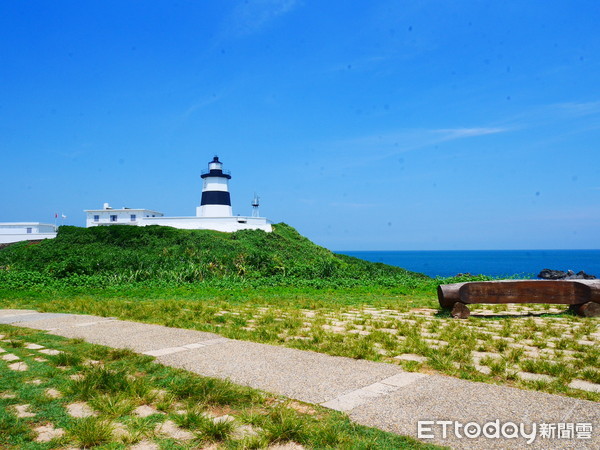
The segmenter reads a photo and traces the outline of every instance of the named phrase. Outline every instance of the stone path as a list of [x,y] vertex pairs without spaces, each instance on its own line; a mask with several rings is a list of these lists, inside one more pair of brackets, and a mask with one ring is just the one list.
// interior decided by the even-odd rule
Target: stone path
[[[162,364],[185,369],[201,375],[230,379],[234,382],[345,412],[356,422],[399,434],[418,437],[418,421],[456,421],[448,426],[446,439],[442,435],[444,424],[428,425],[433,431],[421,430],[435,438],[425,440],[458,448],[600,448],[600,405],[592,402],[537,392],[467,381],[443,376],[406,372],[397,365],[338,357],[312,352],[224,338],[215,334],[93,316],[36,312],[29,310],[0,310],[0,323],[45,330],[53,334],[71,338],[82,338],[89,342],[119,348],[126,348],[155,357]],[[457,436],[454,432],[455,424],[476,423],[467,427],[467,434],[477,434],[477,426],[491,423],[488,433],[494,435],[494,424],[498,419],[501,426],[509,422],[525,426],[525,433],[530,433],[533,425],[537,425],[537,439],[529,446],[521,435],[507,440],[500,438],[468,438],[461,428]],[[542,430],[547,430],[554,438],[542,437]],[[504,432],[517,435],[508,424]]]

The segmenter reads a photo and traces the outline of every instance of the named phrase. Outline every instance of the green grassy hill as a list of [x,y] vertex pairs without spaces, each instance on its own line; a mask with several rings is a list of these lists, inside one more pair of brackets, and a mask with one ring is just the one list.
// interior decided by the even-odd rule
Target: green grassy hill
[[109,285],[148,282],[178,284],[196,283],[215,279],[242,280],[258,280],[282,283],[304,280],[352,280],[360,284],[386,280],[393,282],[409,279],[425,279],[424,275],[412,273],[403,269],[336,254],[313,243],[288,225],[282,223],[274,225],[272,234],[258,230],[246,230],[233,233],[224,233],[207,230],[186,230],[157,226],[142,227],[128,226],[114,226],[83,228],[67,226],[60,227],[57,238],[34,243],[28,242],[17,243],[0,250],[0,283],[6,287],[15,286],[63,283],[69,285]]

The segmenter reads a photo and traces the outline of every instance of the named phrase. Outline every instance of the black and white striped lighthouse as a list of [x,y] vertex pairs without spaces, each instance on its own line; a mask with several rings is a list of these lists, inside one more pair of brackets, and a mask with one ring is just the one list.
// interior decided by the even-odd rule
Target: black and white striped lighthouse
[[232,217],[232,211],[228,183],[231,178],[230,174],[223,171],[223,164],[219,160],[217,155],[208,163],[208,171],[203,171],[201,177],[203,180],[203,185],[201,201],[201,206],[197,208],[197,217]]

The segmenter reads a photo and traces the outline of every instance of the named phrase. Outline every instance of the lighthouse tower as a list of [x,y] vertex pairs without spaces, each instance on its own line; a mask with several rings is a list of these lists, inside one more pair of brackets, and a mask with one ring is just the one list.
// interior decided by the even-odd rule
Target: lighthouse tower
[[212,161],[208,163],[208,171],[203,171],[201,177],[203,180],[203,185],[201,201],[201,206],[196,208],[196,216],[201,217],[232,217],[232,212],[230,196],[228,185],[231,175],[223,171],[223,164],[219,160],[218,156],[215,156]]

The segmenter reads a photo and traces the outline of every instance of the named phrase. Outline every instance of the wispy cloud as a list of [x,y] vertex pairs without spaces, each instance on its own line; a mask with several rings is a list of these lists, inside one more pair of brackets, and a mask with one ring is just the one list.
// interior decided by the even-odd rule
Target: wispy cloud
[[374,203],[368,203],[346,202],[332,202],[328,204],[333,207],[339,207],[348,208],[359,209],[377,207],[381,206],[381,205]]
[[267,26],[276,19],[290,12],[299,5],[299,0],[248,0],[236,7],[227,26],[229,34],[236,36],[243,36],[255,33]]
[[328,144],[329,148],[334,151],[339,150],[348,162],[344,164],[340,162],[338,166],[342,168],[357,167],[396,156],[400,154],[430,147],[446,142],[483,136],[509,132],[514,129],[506,127],[463,127],[459,128],[413,129],[405,129],[390,133],[362,136],[338,141]]
[[216,102],[221,99],[221,95],[213,94],[211,97],[199,100],[190,106],[183,112],[182,117],[185,119],[191,116],[194,112],[212,104]]
[[592,102],[570,102],[555,104],[550,106],[563,113],[571,116],[578,117],[592,115],[600,113],[600,101],[596,101]]
[[505,119],[502,124],[513,127],[517,126],[523,128],[528,128],[551,125],[557,122],[563,122],[566,120],[577,120],[585,125],[588,122],[581,119],[596,120],[600,114],[600,101],[589,101],[587,102],[568,102],[554,103],[539,105],[526,109],[512,116]]
[[496,127],[492,128],[488,127],[482,127],[478,128],[464,128],[442,129],[433,130],[434,133],[438,133],[442,135],[444,141],[466,138],[473,137],[495,134],[506,132],[511,130],[508,128],[502,128]]
[[475,127],[471,128],[420,129],[406,129],[391,133],[385,133],[358,137],[339,141],[336,146],[363,148],[375,147],[380,149],[391,148],[391,152],[381,155],[382,159],[395,154],[415,150],[444,142],[507,132],[511,131],[511,128],[485,127]]

